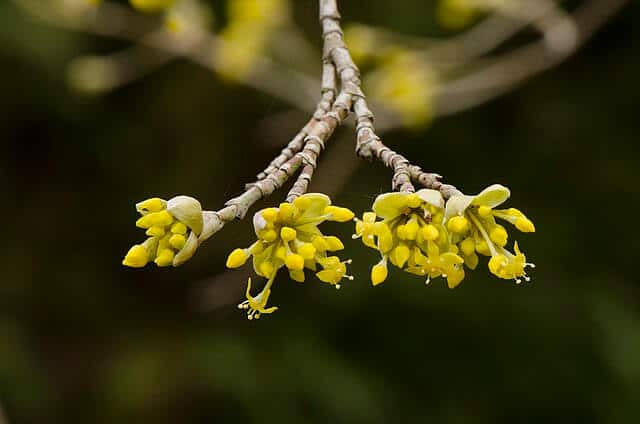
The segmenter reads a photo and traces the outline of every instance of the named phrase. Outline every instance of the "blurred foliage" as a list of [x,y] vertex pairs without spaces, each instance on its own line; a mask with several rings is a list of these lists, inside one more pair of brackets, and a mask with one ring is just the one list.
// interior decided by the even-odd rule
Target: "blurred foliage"
[[[249,222],[232,224],[203,246],[189,264],[174,270],[127,270],[119,264],[128,246],[137,239],[135,202],[153,195],[191,194],[213,209],[243,188],[288,139],[261,124],[288,109],[287,105],[241,86],[227,84],[205,70],[183,62],[175,63],[139,82],[102,97],[82,97],[65,86],[65,65],[78,54],[111,51],[123,46],[116,42],[47,28],[5,2],[0,5],[0,188],[4,194],[0,326],[0,401],[12,423],[211,422],[364,422],[523,423],[530,422],[631,423],[640,420],[640,313],[635,226],[639,187],[636,103],[640,95],[639,35],[631,29],[640,15],[638,4],[631,5],[574,58],[507,96],[475,110],[438,121],[426,132],[397,131],[386,136],[387,143],[470,193],[498,181],[511,187],[515,203],[534,219],[539,232],[519,239],[537,265],[533,283],[517,286],[478,272],[452,292],[440,281],[424,288],[422,281],[396,271],[382,286],[371,289],[367,270],[378,258],[356,241],[348,243],[357,279],[338,290],[310,281],[302,285],[282,279],[273,299],[281,311],[258,322],[248,322],[234,305],[242,299],[245,281],[238,275],[216,281],[229,300],[211,312],[198,307],[207,278],[222,271],[229,245],[246,245],[253,235]],[[434,33],[432,4],[416,0],[390,3],[378,0],[366,3],[345,2],[343,16],[413,34]],[[335,200],[361,213],[377,194],[388,190],[390,173],[377,164],[363,164]],[[295,16],[310,36],[318,36],[312,2],[296,2]],[[342,130],[334,144],[353,143],[351,135]]]

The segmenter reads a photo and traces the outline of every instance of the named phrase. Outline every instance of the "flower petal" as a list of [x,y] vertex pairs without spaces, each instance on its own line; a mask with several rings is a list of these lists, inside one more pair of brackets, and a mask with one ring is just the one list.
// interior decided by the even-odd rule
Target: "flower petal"
[[447,200],[446,204],[445,213],[445,220],[450,218],[450,217],[462,215],[464,212],[474,200],[474,196],[464,195],[456,195],[458,196],[453,196]]
[[386,193],[379,195],[375,200],[372,209],[379,217],[387,219],[392,219],[402,214],[403,210],[406,206],[407,193],[392,192],[390,193]]
[[439,191],[430,189],[422,189],[416,192],[416,193],[423,201],[439,208],[443,210],[445,203],[442,195]]
[[200,202],[194,198],[182,195],[181,196],[177,196],[171,199],[167,203],[167,211],[177,219],[187,225],[197,236],[202,232],[203,226],[202,208]]
[[473,205],[484,205],[493,208],[505,202],[510,196],[510,190],[506,187],[499,184],[494,184],[481,191],[478,195],[474,196]]
[[309,205],[301,214],[296,221],[304,222],[317,217],[323,214],[326,207],[331,205],[331,201],[329,197],[323,194],[319,193],[308,193],[299,197],[310,200]]

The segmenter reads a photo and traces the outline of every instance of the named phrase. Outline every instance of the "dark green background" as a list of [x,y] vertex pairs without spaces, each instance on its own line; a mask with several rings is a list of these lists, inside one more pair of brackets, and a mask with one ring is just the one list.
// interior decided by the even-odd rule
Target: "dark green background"
[[[521,423],[633,423],[640,419],[640,300],[637,274],[639,157],[637,143],[640,63],[637,2],[626,9],[571,60],[488,105],[435,122],[427,131],[388,133],[385,142],[471,194],[496,181],[512,188],[511,206],[520,208],[535,220],[537,234],[517,236],[523,249],[536,264],[532,283],[519,286],[491,277],[484,266],[452,291],[440,279],[425,288],[421,279],[394,271],[387,283],[372,289],[367,274],[377,255],[349,238],[351,226],[328,226],[346,240],[356,280],[337,291],[312,279],[302,285],[283,279],[277,282],[271,301],[282,309],[258,322],[248,322],[234,304],[242,300],[247,274],[241,271],[211,280],[224,270],[225,255],[234,247],[249,245],[253,236],[249,221],[231,224],[201,248],[183,268],[132,270],[120,266],[122,254],[143,235],[135,226],[135,202],[151,196],[193,195],[213,210],[242,189],[306,120],[303,112],[281,119],[288,106],[253,90],[224,83],[209,71],[179,61],[137,83],[102,97],[86,98],[65,85],[65,64],[79,54],[112,52],[123,44],[46,27],[4,2],[0,6],[0,270],[0,400],[12,423],[344,422]],[[349,2],[343,18],[382,25],[413,34],[434,34],[431,1]],[[378,164],[362,163],[333,200],[362,213],[377,194],[388,190],[390,173]],[[296,18],[317,45],[314,2],[297,2]],[[325,165],[316,185],[357,159],[345,155],[341,161]],[[331,148],[351,152],[352,134],[342,129]],[[279,192],[262,205],[280,202],[285,192]]]

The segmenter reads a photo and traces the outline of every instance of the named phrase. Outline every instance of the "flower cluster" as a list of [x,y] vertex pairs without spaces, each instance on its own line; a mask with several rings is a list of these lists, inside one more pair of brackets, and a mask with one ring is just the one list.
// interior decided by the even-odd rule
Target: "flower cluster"
[[314,271],[318,279],[339,288],[339,283],[343,278],[354,279],[346,274],[346,266],[350,261],[342,261],[336,256],[330,256],[331,252],[342,250],[345,246],[336,236],[324,236],[317,226],[325,221],[348,222],[355,216],[349,209],[333,206],[329,198],[322,194],[309,193],[299,197],[291,203],[281,203],[278,208],[267,208],[255,213],[253,220],[254,229],[258,240],[246,249],[235,249],[228,257],[226,265],[230,268],[237,268],[243,265],[249,258],[253,256],[253,266],[256,273],[268,280],[262,291],[255,297],[251,296],[251,278],[247,284],[246,301],[237,306],[242,309],[247,309],[248,319],[259,318],[261,314],[268,314],[275,311],[278,307],[266,307],[275,277],[280,268],[286,267],[291,278],[302,283],[305,279],[305,268]]
[[452,242],[457,244],[466,264],[471,268],[475,268],[478,262],[478,253],[490,257],[488,265],[490,272],[502,279],[514,279],[518,284],[523,280],[529,281],[525,268],[535,266],[526,262],[526,257],[519,249],[517,242],[514,243],[514,254],[505,248],[508,241],[508,235],[506,230],[503,226],[496,222],[496,218],[506,221],[522,232],[535,232],[535,225],[522,212],[515,208],[503,209],[494,209],[509,199],[510,193],[509,189],[501,185],[495,184],[488,187],[477,195],[473,196],[464,195],[452,196],[447,202],[445,215]]
[[362,220],[356,218],[356,233],[353,238],[361,238],[365,245],[379,251],[383,259],[371,269],[371,280],[374,285],[380,284],[387,278],[389,261],[397,267],[411,273],[427,277],[427,283],[434,277],[445,277],[450,288],[457,286],[465,277],[463,264],[472,269],[476,269],[479,259],[477,254],[491,256],[488,269],[495,275],[504,279],[514,279],[518,284],[522,279],[529,280],[525,268],[534,264],[527,263],[524,255],[515,243],[515,254],[505,249],[508,237],[505,228],[496,222],[495,218],[506,220],[524,232],[535,232],[534,224],[517,209],[497,210],[492,209],[503,203],[509,196],[509,190],[499,185],[492,185],[476,196],[459,195],[451,197],[446,204],[438,191],[424,189],[414,193],[389,193],[378,196],[373,206],[373,212],[364,213]]
[[192,257],[199,244],[198,238],[203,228],[203,217],[201,205],[196,199],[186,196],[177,196],[167,201],[159,198],[151,198],[136,204],[136,209],[143,216],[136,221],[136,226],[145,229],[148,237],[143,243],[132,246],[123,260],[123,265],[136,268],[143,267],[152,260],[159,267],[171,266],[178,266]]
[[[373,205],[373,212],[364,213],[362,220],[356,218],[356,233],[353,238],[361,238],[364,244],[379,251],[382,257],[379,263],[372,268],[371,279],[374,285],[380,284],[387,278],[389,261],[397,267],[411,273],[427,277],[427,283],[432,278],[441,276],[447,279],[449,287],[455,287],[464,279],[463,259],[457,255],[457,250],[450,240],[444,224],[444,200],[438,191],[424,189],[414,193],[388,193],[378,196]],[[377,217],[382,218],[378,222]]]

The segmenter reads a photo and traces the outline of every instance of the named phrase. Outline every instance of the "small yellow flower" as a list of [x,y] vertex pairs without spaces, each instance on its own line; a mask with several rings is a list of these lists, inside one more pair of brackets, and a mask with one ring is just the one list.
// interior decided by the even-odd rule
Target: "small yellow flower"
[[[513,279],[518,283],[530,280],[525,271],[526,266],[534,268],[534,264],[526,262],[526,258],[515,243],[515,254],[508,251],[505,247],[508,242],[508,235],[506,229],[496,222],[496,217],[508,222],[523,232],[535,232],[535,225],[520,211],[513,208],[501,210],[494,208],[505,202],[510,196],[510,189],[498,184],[493,184],[475,196],[463,195],[453,196],[447,201],[445,215],[447,225],[452,231],[451,242],[457,245],[466,265],[473,270],[477,266],[478,258],[477,253],[492,257],[489,261],[489,269],[494,275],[504,279]],[[460,225],[463,220],[467,225]]]
[[[442,277],[447,279],[448,285],[452,288],[458,285],[464,277],[463,260],[457,253],[456,245],[450,244],[448,229],[443,225],[444,209],[444,201],[439,191],[424,189],[414,193],[389,193],[378,196],[373,205],[373,212],[365,213],[362,220],[356,219],[356,233],[353,238],[361,238],[364,244],[379,251],[382,257],[381,261],[371,269],[371,279],[374,286],[382,283],[388,276],[388,262],[399,268],[416,275],[427,276],[427,283],[431,278]],[[376,217],[383,218],[376,222]]]
[[294,281],[301,282],[305,280],[305,268],[314,271],[318,279],[339,288],[342,278],[354,279],[346,274],[346,265],[352,261],[343,261],[329,253],[345,249],[342,241],[334,236],[324,236],[317,226],[326,221],[344,222],[353,219],[354,214],[349,209],[332,206],[329,198],[322,194],[309,193],[298,198],[292,203],[282,203],[276,208],[267,208],[255,213],[253,220],[254,229],[258,240],[246,249],[236,249],[229,254],[226,267],[237,268],[245,264],[248,259],[252,256],[254,271],[259,275],[269,279],[261,293],[253,299],[250,295],[250,281],[247,290],[247,300],[239,305],[243,309],[248,309],[248,317],[251,319],[265,313],[271,313],[276,309],[266,307],[272,284],[279,269],[285,267]]
[[143,216],[135,223],[138,227],[146,229],[146,235],[150,236],[143,243],[135,245],[129,250],[122,262],[126,266],[138,268],[143,267],[150,261],[155,262],[157,266],[178,266],[192,257],[199,244],[198,238],[203,228],[203,218],[201,205],[196,199],[186,196],[176,196],[168,201],[158,198],[151,198],[137,204],[136,209]]

